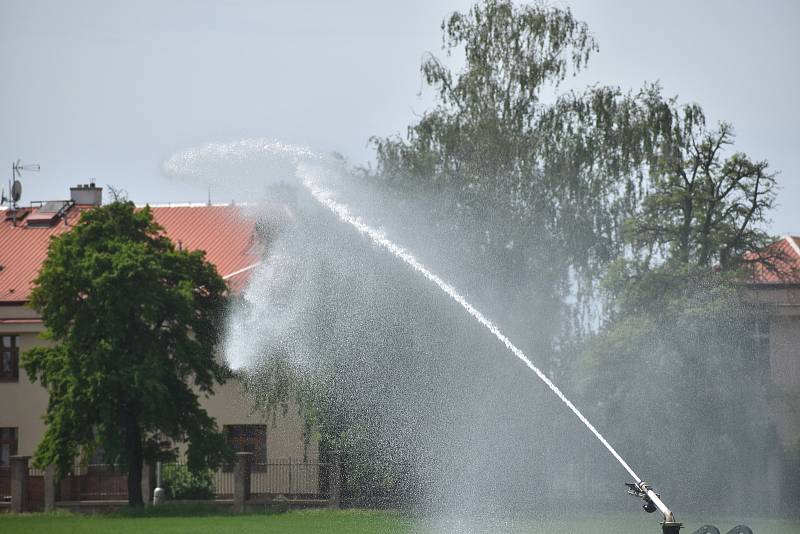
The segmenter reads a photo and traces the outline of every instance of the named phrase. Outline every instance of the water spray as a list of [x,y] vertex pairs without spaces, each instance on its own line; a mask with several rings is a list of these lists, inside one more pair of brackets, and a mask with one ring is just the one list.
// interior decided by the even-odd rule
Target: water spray
[[331,193],[315,182],[308,169],[304,169],[303,185],[317,202],[332,212],[343,222],[350,225],[376,245],[388,251],[393,255],[404,262],[437,286],[463,308],[476,320],[490,332],[510,351],[537,375],[596,437],[636,482],[628,484],[628,493],[641,498],[646,502],[643,507],[649,514],[658,509],[663,515],[662,534],[678,534],[682,524],[676,521],[672,512],[650,486],[641,479],[605,438],[588,420],[582,413],[544,373],[492,322],[473,306],[451,285],[443,280],[424,265],[410,252],[391,241],[381,232],[365,223],[360,217],[352,215],[347,206],[336,201]]
[[[250,158],[255,156],[257,162],[266,166],[268,173],[285,179],[289,167],[301,177],[302,185],[316,202],[330,211],[342,222],[351,226],[377,246],[386,250],[434,284],[458,304],[532,371],[573,413],[600,442],[635,481],[628,484],[628,493],[644,500],[643,509],[649,513],[659,510],[663,516],[662,527],[663,534],[678,534],[682,524],[676,521],[674,515],[652,488],[640,478],[605,438],[549,378],[492,322],[466,300],[453,286],[446,282],[420,262],[412,253],[391,241],[380,231],[370,226],[359,217],[352,214],[347,206],[337,201],[331,191],[327,190],[316,180],[315,171],[308,163],[324,163],[324,159],[306,147],[298,147],[264,139],[252,139],[226,144],[215,143],[176,154],[165,163],[165,172],[174,176],[197,177],[210,171],[212,176],[229,176],[231,166],[238,166],[245,176],[258,176],[263,179],[264,169],[253,168]],[[258,194],[258,187],[250,193]]]

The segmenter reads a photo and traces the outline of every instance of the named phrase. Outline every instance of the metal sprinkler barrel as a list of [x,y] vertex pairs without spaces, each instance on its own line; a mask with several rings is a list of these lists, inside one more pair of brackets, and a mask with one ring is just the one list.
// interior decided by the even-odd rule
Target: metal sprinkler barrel
[[643,509],[648,513],[653,513],[657,508],[663,515],[664,519],[662,523],[662,534],[678,534],[683,524],[676,521],[672,512],[663,502],[658,494],[654,492],[650,486],[645,481],[640,481],[636,483],[626,483],[630,495],[641,498],[644,502]]

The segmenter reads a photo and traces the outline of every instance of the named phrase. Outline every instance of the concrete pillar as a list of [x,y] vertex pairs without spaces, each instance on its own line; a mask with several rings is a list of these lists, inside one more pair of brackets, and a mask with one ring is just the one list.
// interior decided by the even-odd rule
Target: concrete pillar
[[245,452],[237,452],[235,456],[234,475],[234,513],[241,513],[245,511],[245,505],[250,496],[250,476],[253,453]]
[[341,502],[341,485],[342,481],[341,470],[341,455],[340,451],[328,451],[329,477],[329,507],[339,509]]
[[17,513],[27,512],[28,508],[28,494],[29,456],[20,456],[16,455],[10,457],[11,483],[11,511]]
[[59,480],[57,476],[56,467],[53,465],[49,465],[44,472],[44,512],[50,512],[55,511],[55,504],[59,497]]
[[145,507],[154,503],[152,502],[155,488],[155,465],[144,461],[142,469],[142,479],[141,483],[142,487],[142,494]]

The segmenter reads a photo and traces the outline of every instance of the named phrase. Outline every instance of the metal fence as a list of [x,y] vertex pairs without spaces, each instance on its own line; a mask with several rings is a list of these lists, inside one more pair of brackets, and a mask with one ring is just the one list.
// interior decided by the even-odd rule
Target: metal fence
[[[253,497],[272,497],[283,495],[291,499],[324,499],[329,497],[329,463],[311,463],[288,459],[251,464],[250,492]],[[88,465],[76,465],[58,484],[56,502],[127,500],[127,471],[113,464],[92,464]],[[35,510],[42,508],[45,480],[44,471],[31,468],[28,473],[28,509]],[[232,499],[234,492],[234,472],[229,469],[219,469],[210,474],[215,499]],[[0,469],[0,502],[9,502],[11,498],[11,470],[5,467]]]
[[254,464],[250,476],[251,494],[261,496],[283,494],[289,496],[315,497],[327,494],[328,463],[309,463],[290,460],[275,460],[265,463]]
[[58,500],[65,501],[120,500],[127,500],[127,472],[117,466],[110,464],[90,464],[88,465],[76,465],[68,475],[61,480]]
[[213,473],[212,478],[214,493],[216,499],[225,499],[232,498],[234,491],[234,479],[233,472],[229,470],[218,469]]
[[[286,460],[273,460],[263,463],[255,463],[251,465],[250,484],[250,495],[262,497],[282,495],[298,498],[323,498],[327,496],[328,490],[328,463],[311,463],[288,459]],[[213,471],[211,475],[212,488],[215,499],[227,499],[232,498],[234,491],[234,475],[233,470],[229,467]],[[173,465],[185,466],[185,464],[168,464]]]
[[[43,498],[44,487],[43,472],[42,470],[30,468],[28,472],[28,484],[27,488],[28,508],[33,511],[39,511],[42,507],[41,502]],[[0,467],[0,502],[11,502],[11,471],[9,467]]]

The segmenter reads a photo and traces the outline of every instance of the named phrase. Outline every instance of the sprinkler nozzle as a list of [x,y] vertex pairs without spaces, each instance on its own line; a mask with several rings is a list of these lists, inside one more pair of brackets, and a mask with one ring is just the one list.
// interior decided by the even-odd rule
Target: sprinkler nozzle
[[627,493],[631,495],[642,499],[644,503],[642,507],[646,513],[652,513],[658,509],[646,491],[650,489],[644,481],[639,483],[625,483],[628,488]]
[[647,483],[643,481],[639,483],[624,483],[628,488],[627,493],[630,495],[647,500],[649,500],[647,493],[648,490],[653,490],[646,484]]
[[664,516],[664,520],[662,524],[662,534],[678,534],[682,524],[676,521],[672,513],[664,504],[660,499],[660,495],[654,492],[652,488],[643,481],[636,483],[626,483],[628,494],[640,498],[644,501],[643,508],[647,513],[652,513],[657,510],[661,510]]

